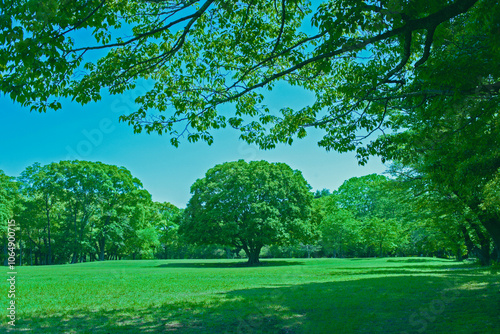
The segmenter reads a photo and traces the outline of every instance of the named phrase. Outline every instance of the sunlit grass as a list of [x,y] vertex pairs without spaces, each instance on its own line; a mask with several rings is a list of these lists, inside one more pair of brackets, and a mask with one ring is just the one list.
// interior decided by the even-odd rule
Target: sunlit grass
[[[398,258],[394,259],[307,259],[267,260],[262,267],[243,267],[238,260],[170,260],[97,262],[69,265],[18,268],[17,283],[17,328],[31,329],[38,333],[160,333],[166,332],[189,333],[402,333],[496,333],[500,325],[500,294],[499,275],[487,269],[447,260],[427,258]],[[5,320],[0,331],[8,328]]]

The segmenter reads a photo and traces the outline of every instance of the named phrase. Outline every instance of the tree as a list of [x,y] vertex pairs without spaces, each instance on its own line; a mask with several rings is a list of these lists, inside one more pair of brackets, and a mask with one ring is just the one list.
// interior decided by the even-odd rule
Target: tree
[[330,255],[334,257],[340,257],[353,256],[360,241],[359,234],[359,222],[355,220],[353,213],[349,210],[340,208],[335,197],[330,195],[315,199],[313,203],[313,219],[316,231],[319,232],[319,242],[322,246],[323,250],[326,255]]
[[218,165],[208,170],[204,178],[197,180],[191,187],[192,196],[184,212],[184,216],[179,228],[179,233],[189,241],[201,244],[219,244],[243,249],[248,257],[248,264],[253,265],[259,263],[260,250],[264,245],[281,244],[306,238],[309,232],[307,219],[309,215],[312,198],[309,186],[299,171],[295,171],[285,164],[260,161],[247,162],[241,160]]
[[13,210],[17,196],[17,185],[12,177],[7,176],[1,169],[0,171],[0,221],[2,225],[6,225],[6,222],[13,217]]
[[1,169],[0,172],[0,232],[2,236],[2,242],[3,250],[2,261],[6,266],[8,257],[7,252],[8,240],[7,235],[8,229],[8,222],[13,218],[13,214],[18,198],[17,188],[18,186],[12,177],[7,176]]
[[[97,252],[99,260],[104,260],[106,251],[123,243],[125,231],[131,225],[130,220],[134,207],[151,202],[150,194],[142,188],[141,182],[132,176],[128,169],[98,162],[76,161],[63,161],[43,166],[36,164],[27,168],[19,178],[24,197],[22,202],[23,208],[19,213],[19,219],[27,233],[27,238],[35,252],[35,256],[43,254],[47,260],[39,262],[50,265],[54,256],[52,246],[54,239],[53,231],[55,227],[57,238],[69,246],[59,247],[62,253],[58,254],[60,261],[64,263],[70,258],[71,263],[84,261],[88,254],[93,261]],[[139,229],[143,227],[138,223],[134,227]],[[144,240],[148,233],[144,232]]]
[[[396,185],[407,190],[408,195],[404,203],[408,210],[409,221],[412,228],[411,244],[417,249],[419,254],[437,254],[454,253],[457,259],[461,259],[464,254],[470,257],[478,257],[483,264],[489,263],[491,252],[490,244],[491,239],[486,229],[482,225],[476,210],[472,209],[466,201],[451,190],[447,182],[437,183],[436,176],[446,172],[427,171],[420,165],[415,168],[405,167],[399,164],[394,164],[391,168],[391,173],[397,177]],[[460,163],[456,163],[455,170],[447,170],[448,178],[453,179],[453,174],[461,169]],[[470,170],[468,178],[474,177],[479,171]],[[476,187],[481,188],[482,181],[478,180]],[[445,145],[445,150],[440,152],[447,155],[446,149],[451,149]],[[458,162],[460,155],[456,155]]]
[[[178,144],[180,135],[187,134],[189,141],[204,140],[212,143],[211,129],[230,126],[241,131],[241,138],[269,149],[279,142],[291,143],[295,137],[303,138],[308,127],[321,128],[326,134],[319,144],[329,149],[344,151],[357,149],[361,159],[371,152],[362,144],[378,129],[402,129],[399,111],[419,101],[455,95],[473,95],[478,91],[498,95],[498,36],[497,25],[500,12],[496,0],[378,1],[348,0],[311,2],[307,0],[255,1],[195,0],[186,1],[97,0],[48,0],[41,5],[36,1],[15,1],[1,6],[0,69],[2,77],[0,89],[17,102],[39,111],[61,108],[60,97],[69,97],[83,104],[101,99],[102,89],[106,88],[111,94],[120,94],[135,87],[141,79],[149,80],[153,87],[138,98],[139,110],[120,118],[133,126],[135,131],[168,133],[174,146]],[[272,89],[280,80],[315,92],[316,102],[298,111],[285,105],[277,116],[266,107],[262,88]],[[445,60],[444,75],[435,76],[436,87],[422,85],[416,78],[427,64],[437,58]],[[469,76],[463,85],[451,80],[453,63],[467,64],[481,71],[481,77]],[[460,34],[475,40],[479,55],[474,52],[461,52],[448,43],[450,34]],[[218,113],[218,106],[234,103],[235,113],[227,117]],[[94,42],[82,45],[82,35],[92,36]]]
[[27,197],[34,201],[39,199],[44,214],[46,226],[45,230],[47,234],[43,239],[47,249],[45,264],[52,265],[52,238],[51,231],[53,223],[53,210],[62,194],[62,190],[59,183],[62,176],[58,173],[57,164],[53,164],[42,166],[37,162],[22,172],[20,179],[21,189]]
[[408,223],[409,208],[401,204],[407,199],[406,190],[396,187],[396,182],[382,175],[372,174],[361,177],[355,177],[345,181],[334,194],[332,199],[337,207],[333,212],[347,211],[356,220],[356,224],[350,224],[353,237],[358,240],[358,254],[364,256],[384,256],[398,252],[402,252],[406,245],[410,227]]
[[[463,211],[460,207],[466,207],[471,213],[471,219],[479,221],[493,239],[498,250],[500,243],[500,218],[491,211],[481,209],[485,198],[485,190],[488,184],[494,181],[496,172],[500,167],[500,125],[498,115],[498,108],[493,99],[466,99],[456,100],[451,107],[447,106],[449,99],[431,104],[427,109],[415,111],[422,114],[413,118],[413,131],[392,135],[378,141],[385,156],[399,161],[404,165],[415,170],[425,181],[429,190],[437,192],[445,196],[451,196],[457,199],[458,210]],[[485,245],[490,243],[485,241]]]

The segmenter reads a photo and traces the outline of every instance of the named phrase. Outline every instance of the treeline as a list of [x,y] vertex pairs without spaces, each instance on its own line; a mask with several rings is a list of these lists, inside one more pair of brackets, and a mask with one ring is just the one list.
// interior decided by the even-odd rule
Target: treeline
[[[8,177],[0,170],[0,217],[2,222],[2,262],[7,261],[7,220],[14,219],[17,225],[16,240],[18,245],[17,262],[26,265],[60,264],[102,260],[128,259],[229,258],[245,256],[242,250],[224,246],[199,246],[187,243],[178,233],[179,224],[183,218],[183,211],[171,204],[154,202],[139,180],[133,177],[126,168],[86,161],[63,161],[42,166],[38,163],[29,167],[17,178]],[[498,251],[488,233],[474,213],[456,198],[430,187],[422,177],[393,167],[393,179],[375,174],[348,180],[336,191],[316,191],[309,222],[312,233],[308,242],[265,246],[260,253],[262,258],[283,257],[340,257],[431,256],[464,258],[469,257],[479,258],[482,263],[489,263],[492,258],[498,259]],[[498,210],[494,183],[488,189],[492,195],[484,199],[483,207]]]
[[375,174],[348,180],[333,194],[325,196],[318,191],[314,205],[314,215],[313,220],[318,227],[318,256],[344,257],[421,256],[453,257],[459,260],[469,257],[477,258],[486,265],[493,258],[498,259],[498,251],[488,233],[471,211],[459,204],[457,199],[430,188],[423,178],[395,173],[401,176],[390,179],[384,176]]

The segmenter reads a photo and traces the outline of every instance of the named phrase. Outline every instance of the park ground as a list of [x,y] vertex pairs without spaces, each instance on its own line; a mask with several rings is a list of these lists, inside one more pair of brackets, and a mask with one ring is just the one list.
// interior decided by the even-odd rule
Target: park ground
[[[296,259],[264,260],[262,266],[248,268],[239,260],[167,260],[94,262],[81,264],[17,268],[16,287],[16,332],[55,333],[321,333],[500,333],[500,275],[494,267],[480,267],[473,264],[433,258],[383,258],[379,259]],[[11,331],[4,315],[0,332]],[[6,292],[2,304],[8,302]]]

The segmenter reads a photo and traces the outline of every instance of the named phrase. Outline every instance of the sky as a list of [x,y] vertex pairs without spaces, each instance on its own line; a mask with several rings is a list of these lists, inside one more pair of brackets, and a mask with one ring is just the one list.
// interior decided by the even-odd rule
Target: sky
[[[230,128],[214,131],[214,143],[210,146],[204,142],[190,143],[184,138],[178,148],[171,146],[168,137],[155,134],[134,134],[131,126],[118,121],[119,116],[135,110],[133,99],[137,92],[128,92],[119,96],[104,96],[101,101],[83,106],[69,101],[62,101],[63,109],[44,113],[31,112],[26,108],[12,102],[8,96],[0,96],[0,169],[10,176],[19,176],[24,169],[36,162],[43,164],[76,159],[101,162],[124,167],[131,171],[132,175],[138,178],[152,195],[154,201],[169,202],[181,208],[185,207],[190,197],[190,187],[198,178],[202,178],[208,169],[218,164],[243,159],[247,161],[262,160],[273,162],[283,162],[300,171],[314,190],[328,189],[335,190],[347,179],[375,173],[383,173],[386,169],[379,159],[372,157],[366,166],[358,166],[354,153],[328,152],[316,145],[321,133],[310,133],[305,139],[297,140],[290,146],[281,144],[276,149],[264,151],[239,140],[237,131]],[[309,102],[312,96],[298,88],[278,86],[268,98],[268,104],[273,110],[284,106],[301,107]],[[232,112],[228,106],[226,112]]]

